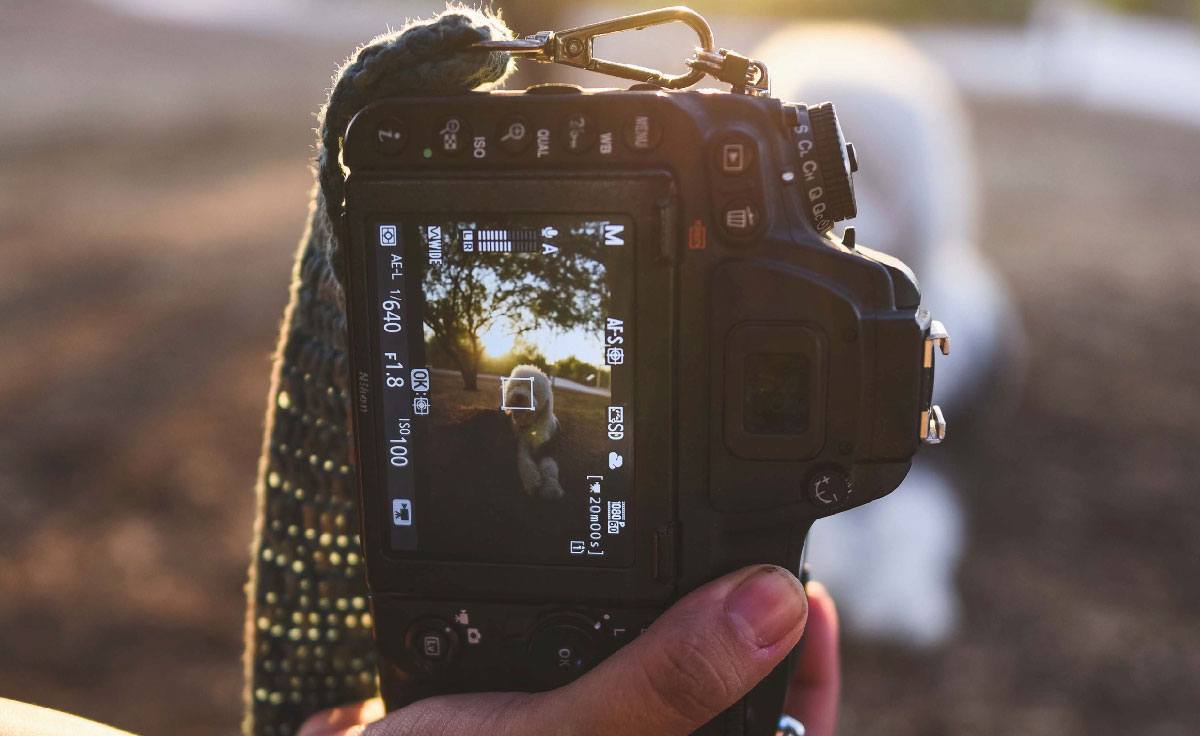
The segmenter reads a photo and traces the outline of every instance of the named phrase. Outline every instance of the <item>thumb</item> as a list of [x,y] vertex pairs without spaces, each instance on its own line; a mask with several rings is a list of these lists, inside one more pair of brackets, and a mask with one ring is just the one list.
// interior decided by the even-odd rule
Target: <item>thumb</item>
[[544,704],[559,722],[577,724],[574,733],[668,734],[688,734],[739,700],[761,680],[794,648],[804,629],[808,606],[798,579],[782,568],[760,565],[729,574],[690,593],[660,617],[648,631],[575,682],[548,695]]

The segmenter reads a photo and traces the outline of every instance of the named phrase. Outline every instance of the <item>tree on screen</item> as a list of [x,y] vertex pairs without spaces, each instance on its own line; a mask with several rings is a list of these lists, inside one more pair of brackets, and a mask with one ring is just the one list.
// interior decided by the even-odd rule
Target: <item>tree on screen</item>
[[495,326],[504,325],[515,337],[548,326],[564,331],[580,328],[599,334],[601,319],[607,308],[608,292],[600,247],[602,223],[586,223],[554,237],[555,254],[463,252],[459,227],[444,226],[440,234],[444,241],[441,263],[427,265],[424,280],[424,325],[438,351],[450,357],[462,375],[465,390],[478,390],[478,371],[485,351],[479,337]]

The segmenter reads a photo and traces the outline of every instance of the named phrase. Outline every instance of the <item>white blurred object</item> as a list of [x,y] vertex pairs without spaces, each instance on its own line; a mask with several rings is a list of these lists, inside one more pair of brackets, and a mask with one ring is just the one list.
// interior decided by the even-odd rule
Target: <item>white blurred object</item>
[[[956,417],[981,408],[969,398],[989,390],[988,404],[1004,403],[1004,391],[995,391],[996,378],[1020,376],[1022,334],[1003,283],[977,249],[977,183],[966,115],[948,75],[900,36],[868,25],[803,25],[781,29],[753,51],[753,57],[768,61],[775,97],[814,104],[828,100],[835,103],[847,140],[854,142],[862,166],[854,178],[859,216],[854,222],[859,242],[901,258],[918,274],[924,305],[947,326],[955,347],[951,357],[938,362],[934,399],[945,408],[952,442]],[[815,524],[809,554],[814,572],[834,593],[850,631],[915,647],[934,646],[954,632],[958,609],[953,577],[962,551],[963,521],[952,480],[930,454],[952,451],[953,446],[923,450],[904,485],[889,497]]]
[[1118,11],[1097,3],[1078,0],[1042,0],[1034,6],[1025,27],[956,26],[914,28],[905,35],[940,62],[964,90],[984,97],[1040,100],[1053,105],[1073,104],[1105,110],[1120,111],[1200,127],[1200,32],[1193,23]]
[[932,468],[915,466],[900,490],[877,502],[818,521],[810,534],[808,559],[816,578],[822,580],[838,603],[839,615],[848,630],[918,648],[935,646],[947,638],[956,625],[959,606],[953,579],[963,544],[963,524],[956,494],[945,477]]

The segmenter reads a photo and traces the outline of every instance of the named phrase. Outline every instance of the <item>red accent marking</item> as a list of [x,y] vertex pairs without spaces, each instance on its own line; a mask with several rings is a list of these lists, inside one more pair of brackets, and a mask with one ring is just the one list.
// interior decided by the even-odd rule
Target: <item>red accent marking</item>
[[693,250],[701,250],[706,248],[707,240],[707,228],[702,220],[696,218],[689,228],[688,233],[688,249]]

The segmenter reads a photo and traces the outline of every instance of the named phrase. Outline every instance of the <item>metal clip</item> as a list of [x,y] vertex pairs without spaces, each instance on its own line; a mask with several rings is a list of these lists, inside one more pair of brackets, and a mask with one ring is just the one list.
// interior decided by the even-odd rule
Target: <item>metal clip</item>
[[677,22],[684,23],[697,33],[700,43],[697,53],[713,52],[715,45],[713,32],[705,19],[688,7],[676,6],[641,13],[561,31],[543,31],[520,39],[478,42],[472,45],[473,49],[506,51],[514,55],[546,63],[558,63],[671,89],[682,89],[698,83],[707,73],[705,69],[693,67],[688,73],[675,75],[635,65],[596,58],[593,52],[593,40],[599,36]]
[[689,67],[706,73],[723,82],[730,84],[734,93],[758,96],[765,96],[770,94],[769,74],[766,65],[762,62],[723,48],[715,51],[697,48],[693,57],[689,58],[686,63]]
[[[923,368],[928,391],[927,398],[931,403],[933,388],[932,384],[935,355],[935,348],[945,356],[950,355],[950,337],[943,323],[937,320],[932,320],[924,343]],[[945,438],[947,424],[940,406],[929,404],[921,413],[918,430],[921,441],[925,444],[940,444]]]
[[936,405],[932,405],[929,411],[924,417],[926,424],[925,433],[921,440],[925,444],[934,445],[942,443],[945,440],[947,424],[940,406]]

